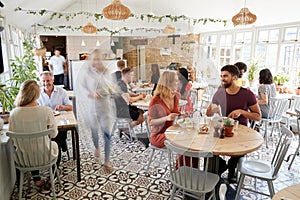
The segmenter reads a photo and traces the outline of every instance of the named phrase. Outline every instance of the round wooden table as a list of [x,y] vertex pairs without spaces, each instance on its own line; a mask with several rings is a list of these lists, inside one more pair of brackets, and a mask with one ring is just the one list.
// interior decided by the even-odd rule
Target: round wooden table
[[273,196],[272,200],[299,200],[300,198],[300,184],[295,185],[291,186],[290,186],[279,191]]
[[248,127],[243,125],[239,125],[237,132],[234,133],[233,137],[225,137],[222,139],[218,137],[214,137],[213,129],[211,126],[207,134],[199,134],[195,127],[190,131],[182,130],[178,125],[174,125],[169,127],[165,133],[167,139],[173,144],[179,147],[197,151],[207,151],[211,152],[215,155],[224,155],[233,156],[244,155],[248,153],[252,152],[260,148],[264,141],[263,137],[259,133],[252,129]]

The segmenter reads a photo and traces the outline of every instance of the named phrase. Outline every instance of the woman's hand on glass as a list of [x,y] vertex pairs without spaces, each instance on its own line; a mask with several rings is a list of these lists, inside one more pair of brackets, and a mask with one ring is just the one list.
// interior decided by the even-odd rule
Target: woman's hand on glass
[[179,114],[177,113],[170,113],[167,117],[167,121],[174,121]]

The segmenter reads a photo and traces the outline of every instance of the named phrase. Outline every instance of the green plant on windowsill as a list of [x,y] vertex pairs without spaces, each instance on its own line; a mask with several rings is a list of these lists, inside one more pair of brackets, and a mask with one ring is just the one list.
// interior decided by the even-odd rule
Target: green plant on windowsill
[[19,90],[19,88],[15,87],[9,86],[6,84],[1,84],[0,87],[0,102],[2,107],[2,111],[0,115],[1,117],[4,121],[4,123],[8,123],[9,111],[11,111],[14,107],[14,101]]
[[289,78],[287,74],[283,72],[278,72],[274,77],[274,83],[277,85],[282,85],[290,80],[289,79]]
[[258,60],[254,59],[250,62],[250,63],[248,67],[248,78],[249,82],[255,82],[253,81],[257,80],[258,74],[260,68],[258,62]]

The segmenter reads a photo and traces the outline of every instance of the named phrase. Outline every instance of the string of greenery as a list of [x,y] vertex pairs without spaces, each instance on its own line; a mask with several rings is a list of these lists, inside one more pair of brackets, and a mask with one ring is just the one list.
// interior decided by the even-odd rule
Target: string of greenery
[[[106,27],[101,27],[103,28],[97,28],[97,32],[107,32],[111,35],[115,35],[123,31],[127,32],[131,32],[132,35],[133,31],[137,31],[154,32],[161,32],[161,29],[153,28],[139,28],[131,29],[127,27],[123,27],[117,30],[112,30]],[[66,25],[61,25],[53,27],[49,26],[47,26],[40,24],[36,24],[36,26],[41,27],[46,31],[47,30],[54,31],[58,31],[58,32],[62,30],[62,29],[66,30],[79,31],[82,29],[82,26],[72,27],[74,26]]]
[[[176,22],[179,20],[190,21],[195,25],[201,23],[204,25],[208,22],[215,23],[223,23],[225,27],[226,26],[227,20],[220,19],[206,18],[190,18],[184,15],[175,16],[173,15],[163,15],[159,16],[152,14],[142,14],[138,15],[131,13],[130,17],[138,19],[143,21],[144,20],[148,20],[148,22],[152,22],[156,21],[161,23],[162,21],[167,19],[171,21],[172,22]],[[44,16],[49,14],[50,16],[50,20],[52,20],[55,18],[64,18],[68,21],[75,18],[75,17],[84,15],[86,18],[93,17],[95,18],[95,21],[102,20],[104,17],[102,13],[93,13],[85,11],[76,12],[72,13],[64,12],[57,12],[44,9],[38,10],[32,10],[24,9],[20,7],[18,7],[13,11],[18,12],[24,12],[27,14]]]

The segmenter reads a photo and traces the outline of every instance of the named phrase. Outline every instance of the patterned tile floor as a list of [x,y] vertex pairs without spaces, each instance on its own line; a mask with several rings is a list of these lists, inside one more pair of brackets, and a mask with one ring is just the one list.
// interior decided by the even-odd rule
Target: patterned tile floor
[[[77,182],[75,161],[67,158],[64,154],[60,169],[60,175],[63,187],[60,187],[57,183],[55,187],[57,195],[57,199],[118,199],[122,200],[133,199],[158,200],[169,199],[171,185],[169,179],[169,174],[166,167],[166,158],[163,162],[159,162],[159,155],[157,155],[155,161],[152,165],[149,175],[146,175],[145,170],[150,153],[149,149],[146,149],[142,143],[138,141],[131,142],[125,139],[120,139],[116,133],[113,137],[111,160],[115,169],[112,173],[108,173],[102,165],[94,161],[93,154],[94,150],[89,131],[85,128],[80,128],[80,140],[81,168],[82,182]],[[298,155],[290,171],[287,169],[289,165],[285,161],[280,171],[278,179],[274,182],[276,191],[294,184],[300,183],[300,159]],[[23,199],[32,199],[36,200],[45,199],[51,199],[52,195],[51,191],[40,191],[33,187],[28,192],[28,188],[24,184],[23,195]],[[257,151],[250,154],[249,156],[265,159],[270,159],[273,154],[274,144],[271,140],[268,150],[264,145]],[[242,191],[243,199],[271,199],[258,195]],[[267,187],[266,183],[258,182],[257,187],[262,191],[266,191]],[[295,138],[289,151],[293,153],[297,142]],[[11,199],[17,199],[18,192],[16,186]],[[68,137],[68,143],[70,148],[71,146],[71,137]],[[175,199],[182,199],[182,195],[178,194]],[[249,184],[253,185],[253,180],[246,180]],[[222,175],[225,177],[227,172]],[[72,156],[71,148],[69,150]],[[100,143],[102,146],[102,138]]]

